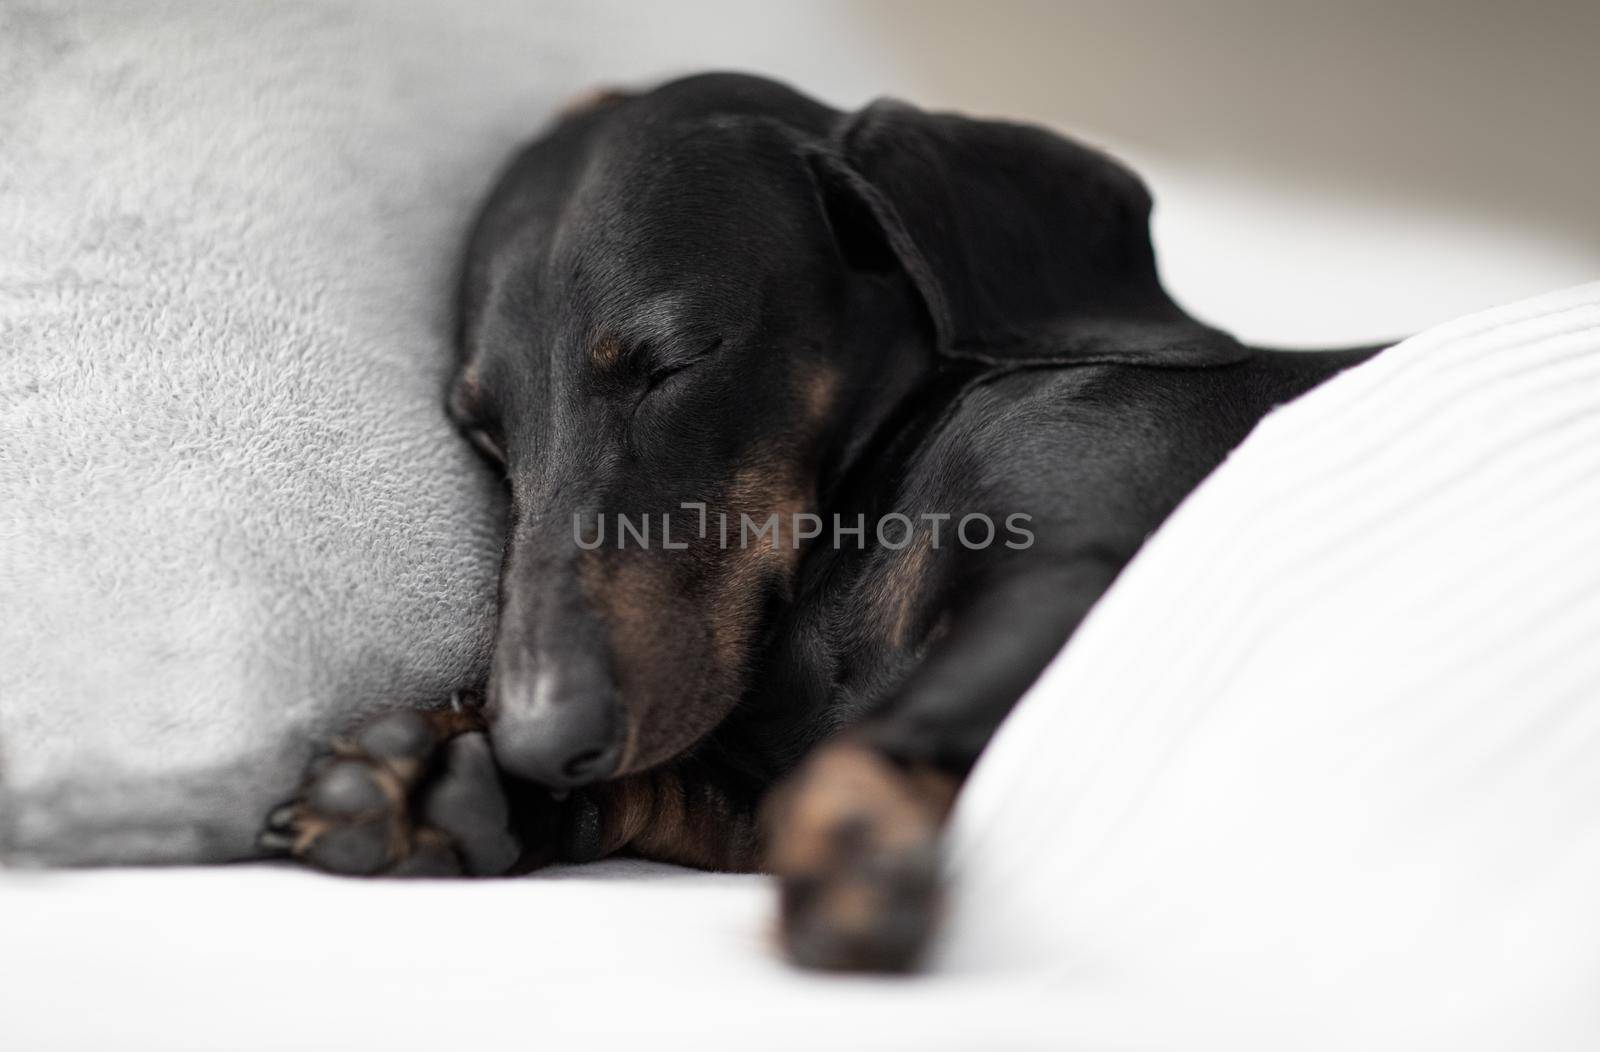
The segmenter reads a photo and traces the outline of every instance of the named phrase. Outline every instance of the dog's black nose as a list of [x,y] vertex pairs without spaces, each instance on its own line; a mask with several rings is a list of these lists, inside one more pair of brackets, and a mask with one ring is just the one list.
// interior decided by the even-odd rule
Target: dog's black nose
[[590,691],[565,695],[549,680],[540,677],[524,691],[514,684],[502,684],[493,707],[490,735],[498,764],[508,774],[555,788],[570,788],[602,780],[616,771],[621,752],[620,711],[613,693]]

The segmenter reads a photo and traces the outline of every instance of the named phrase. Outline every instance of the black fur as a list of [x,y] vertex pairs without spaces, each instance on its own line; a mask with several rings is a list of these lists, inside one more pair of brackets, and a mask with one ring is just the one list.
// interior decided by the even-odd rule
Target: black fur
[[[1268,410],[1372,352],[1289,354],[1248,348],[1186,316],[1161,290],[1147,232],[1150,200],[1138,178],[1108,157],[1034,127],[926,113],[889,101],[844,115],[767,80],[705,74],[571,115],[519,157],[498,184],[471,243],[462,294],[463,350],[473,389],[451,399],[459,420],[505,447],[515,509],[492,711],[498,721],[515,721],[506,672],[533,637],[550,636],[546,661],[614,662],[570,578],[569,513],[673,511],[680,501],[716,501],[744,450],[794,426],[796,373],[803,368],[837,368],[840,407],[805,457],[821,515],[940,512],[1032,516],[1032,549],[943,547],[928,564],[908,636],[887,640],[870,605],[896,553],[811,546],[792,581],[771,582],[759,640],[735,678],[703,684],[670,663],[650,673],[689,686],[652,717],[690,725],[692,734],[666,734],[676,747],[738,770],[758,787],[778,776],[825,734],[861,723],[894,756],[965,770],[997,723],[1148,534]],[[602,332],[616,332],[630,364],[604,381],[586,375],[584,348]],[[678,367],[714,340],[716,353],[671,378],[673,405],[652,411],[649,374]],[[548,707],[616,706],[603,672],[584,671],[577,694]],[[527,763],[526,774],[559,784],[559,772]],[[497,731],[497,748],[516,770],[515,747]]]
[[[1106,156],[1035,127],[927,113],[888,101],[845,115],[768,80],[723,74],[688,78],[640,95],[615,95],[564,117],[513,161],[488,200],[469,244],[460,296],[462,366],[448,403],[453,417],[507,475],[511,505],[497,648],[483,716],[516,811],[526,859],[579,858],[621,849],[707,865],[759,867],[765,858],[754,817],[761,800],[825,741],[843,736],[864,752],[828,767],[901,803],[834,813],[836,792],[809,811],[789,792],[782,822],[837,827],[834,841],[792,836],[775,864],[785,878],[784,936],[796,960],[838,967],[904,967],[924,941],[935,913],[917,795],[964,777],[997,725],[1152,531],[1269,411],[1375,351],[1292,353],[1250,348],[1186,315],[1161,288],[1148,235],[1149,196],[1135,175]],[[685,550],[586,551],[574,540],[573,518],[679,515],[683,501],[734,514],[803,511],[868,527],[867,545],[820,543],[756,558],[697,538]],[[313,839],[342,820],[316,811],[315,777],[305,802],[282,813],[277,836],[314,861]],[[459,869],[485,871],[474,859],[506,857],[503,832],[466,843],[458,815],[417,841],[432,852],[453,836]],[[860,908],[828,914],[827,881],[877,880],[883,924],[862,928]],[[895,512],[924,526],[908,548],[878,544],[870,525]],[[977,550],[958,542],[958,519],[981,513],[1006,533]],[[368,872],[424,855],[392,836],[362,858]],[[901,823],[865,852],[860,831]],[[533,785],[578,790],[552,806]],[[926,515],[950,514],[935,549]],[[1033,544],[1008,546],[1019,515]],[[410,793],[439,795],[423,771]]]

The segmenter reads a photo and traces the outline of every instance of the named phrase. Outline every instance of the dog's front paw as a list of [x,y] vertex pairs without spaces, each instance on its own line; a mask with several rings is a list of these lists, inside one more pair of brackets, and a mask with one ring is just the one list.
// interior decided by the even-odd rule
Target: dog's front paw
[[845,971],[906,971],[916,965],[937,923],[941,903],[939,835],[955,790],[954,780],[932,773],[911,774],[864,746],[841,743],[823,747],[772,797],[767,810],[767,866],[779,878],[781,939],[788,957],[801,966]]
[[284,852],[315,867],[340,874],[408,876],[497,875],[512,869],[521,851],[510,824],[507,800],[486,738],[469,713],[406,711],[381,715],[335,745],[332,754],[315,762],[295,799],[274,811],[260,840],[265,848]]

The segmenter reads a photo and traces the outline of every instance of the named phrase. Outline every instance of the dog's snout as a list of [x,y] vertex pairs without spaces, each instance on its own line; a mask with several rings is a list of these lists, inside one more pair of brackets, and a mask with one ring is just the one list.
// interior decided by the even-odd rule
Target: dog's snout
[[620,709],[610,688],[565,689],[551,673],[540,673],[529,684],[501,683],[493,707],[491,734],[495,755],[500,765],[508,774],[555,788],[570,788],[602,780],[615,773],[620,757],[622,743]]

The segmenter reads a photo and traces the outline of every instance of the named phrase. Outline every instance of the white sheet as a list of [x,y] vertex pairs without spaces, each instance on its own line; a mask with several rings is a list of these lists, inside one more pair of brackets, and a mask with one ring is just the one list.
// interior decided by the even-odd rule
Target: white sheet
[[999,736],[960,807],[955,864],[962,898],[945,961],[954,969],[1027,968],[1054,991],[1050,1020],[1062,1035],[1163,1048],[1600,1048],[1600,283],[1464,319],[1408,341],[1269,418],[1147,545]]
[[1600,543],[1600,283],[1466,319],[1412,340],[1271,417],[1156,535],[1002,731],[957,809],[951,867],[958,891],[933,974],[912,980],[816,978],[784,970],[766,945],[769,893],[762,881],[617,862],[511,882],[371,883],[266,867],[0,876],[0,1008],[5,1046],[19,1049],[369,1047],[393,1050],[474,1047],[828,1048],[1452,1049],[1594,1049],[1600,1033]]

